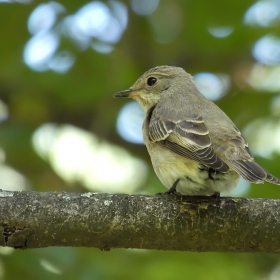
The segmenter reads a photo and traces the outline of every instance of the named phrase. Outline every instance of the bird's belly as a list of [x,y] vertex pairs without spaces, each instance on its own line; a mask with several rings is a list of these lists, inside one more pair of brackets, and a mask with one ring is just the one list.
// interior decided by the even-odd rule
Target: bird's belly
[[211,195],[217,192],[228,191],[232,190],[238,183],[239,179],[239,175],[234,171],[230,171],[226,174],[218,172],[209,177],[209,172],[204,166],[197,162],[178,155],[157,143],[148,143],[146,146],[151,157],[152,163],[156,174],[164,186],[168,188],[171,188],[175,182],[179,179],[176,190],[182,194],[187,195]]

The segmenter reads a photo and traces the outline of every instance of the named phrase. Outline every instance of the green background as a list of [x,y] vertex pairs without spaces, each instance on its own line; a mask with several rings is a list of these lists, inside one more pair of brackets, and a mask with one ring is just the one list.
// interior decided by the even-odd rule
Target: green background
[[[279,129],[279,103],[277,99],[280,89],[276,79],[280,79],[279,59],[268,63],[257,60],[252,51],[257,41],[267,35],[280,36],[279,14],[270,13],[261,15],[266,15],[266,25],[259,22],[246,23],[244,17],[249,8],[258,3],[250,0],[240,1],[203,0],[175,1],[161,0],[152,14],[140,15],[132,9],[132,2],[122,1],[128,12],[128,23],[119,39],[110,44],[114,51],[101,53],[88,46],[83,49],[72,39],[61,31],[61,24],[67,16],[75,14],[89,2],[82,1],[64,1],[58,2],[66,8],[56,19],[50,30],[60,35],[60,42],[56,52],[69,50],[75,58],[73,66],[63,74],[52,70],[38,71],[31,69],[25,62],[23,54],[31,35],[27,26],[28,19],[42,1],[22,3],[0,3],[0,100],[9,113],[7,118],[0,123],[0,188],[6,188],[9,182],[14,190],[20,177],[23,189],[42,191],[72,191],[81,192],[92,191],[107,192],[108,188],[89,186],[80,178],[67,174],[71,179],[66,180],[53,165],[50,154],[40,156],[32,144],[33,135],[43,124],[51,124],[59,130],[67,125],[79,129],[89,137],[96,137],[101,144],[105,142],[108,147],[118,147],[120,165],[122,156],[127,150],[129,158],[138,158],[146,167],[142,180],[136,187],[113,190],[119,192],[154,194],[165,190],[153,172],[145,146],[128,142],[121,138],[116,129],[116,122],[120,110],[129,100],[112,99],[113,93],[128,88],[147,70],[158,65],[173,65],[182,67],[192,74],[203,72],[228,75],[230,81],[230,87],[226,94],[216,102],[230,117],[245,135],[258,162],[273,174],[280,177],[279,163],[280,159],[279,149],[280,138],[276,133]],[[106,252],[91,248],[52,248],[29,250],[11,250],[0,247],[0,279],[189,279],[280,279],[279,257],[275,255],[261,254],[197,253],[138,250],[113,250]],[[280,198],[280,187],[266,183],[262,185],[252,185],[245,195],[251,197]],[[223,39],[210,35],[209,28],[230,27],[233,31]],[[257,76],[255,84],[249,80],[256,66],[263,69],[263,75]],[[261,83],[270,72],[275,70],[276,78],[263,87]],[[280,47],[278,42],[279,49],[273,49],[270,54],[277,57]],[[265,157],[260,154],[259,149],[270,150]],[[97,38],[92,36],[92,42],[102,42]],[[112,2],[103,1],[110,8]],[[261,126],[268,126],[264,133]],[[274,1],[265,1],[276,5]]]

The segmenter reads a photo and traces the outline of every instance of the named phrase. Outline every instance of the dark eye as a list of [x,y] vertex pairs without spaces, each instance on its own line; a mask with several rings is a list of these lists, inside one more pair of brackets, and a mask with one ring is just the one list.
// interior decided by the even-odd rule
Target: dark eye
[[147,84],[150,86],[154,85],[157,81],[158,80],[154,77],[151,77],[147,80]]

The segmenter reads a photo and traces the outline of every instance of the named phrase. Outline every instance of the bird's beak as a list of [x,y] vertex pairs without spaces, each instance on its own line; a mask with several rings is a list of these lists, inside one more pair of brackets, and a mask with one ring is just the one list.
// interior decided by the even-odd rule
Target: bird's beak
[[118,92],[113,95],[113,97],[117,98],[118,97],[130,97],[131,92],[133,92],[133,91],[130,87],[130,89]]

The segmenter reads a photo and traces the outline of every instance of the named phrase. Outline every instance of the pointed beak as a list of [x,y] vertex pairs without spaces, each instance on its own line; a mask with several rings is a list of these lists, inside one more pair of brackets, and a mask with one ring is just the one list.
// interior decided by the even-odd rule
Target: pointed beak
[[113,95],[113,97],[117,98],[120,97],[130,97],[130,94],[132,91],[131,87],[130,89],[118,92]]

